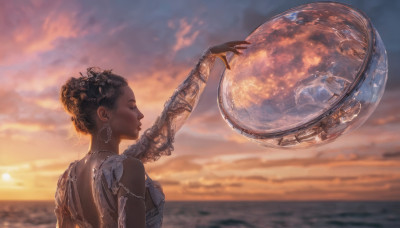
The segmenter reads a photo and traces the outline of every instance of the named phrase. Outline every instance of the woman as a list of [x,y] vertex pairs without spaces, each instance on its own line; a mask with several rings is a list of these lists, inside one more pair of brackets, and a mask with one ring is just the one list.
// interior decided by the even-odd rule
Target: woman
[[167,102],[163,111],[152,127],[146,130],[136,144],[132,145],[119,155],[119,144],[122,139],[137,139],[141,128],[140,120],[144,117],[137,107],[134,94],[124,78],[107,71],[100,72],[89,67],[86,77],[70,78],[61,88],[61,100],[65,109],[69,113],[77,131],[85,134],[89,134],[91,139],[89,151],[85,157],[70,164],[69,168],[59,178],[55,195],[56,205],[57,227],[161,227],[162,221],[164,201],[164,195],[159,184],[153,181],[147,175],[144,169],[143,163],[156,160],[162,155],[170,155],[173,148],[174,135],[187,118],[195,106],[203,90],[216,56],[221,58],[229,70],[230,68],[226,59],[226,52],[241,53],[237,50],[247,48],[239,45],[249,44],[245,41],[235,41],[212,47],[206,51],[188,77],[178,88]]

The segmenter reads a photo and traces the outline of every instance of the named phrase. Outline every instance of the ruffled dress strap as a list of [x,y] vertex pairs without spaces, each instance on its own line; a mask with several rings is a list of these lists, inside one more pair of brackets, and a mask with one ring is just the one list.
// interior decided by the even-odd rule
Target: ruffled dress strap
[[[125,207],[128,197],[134,197],[144,201],[144,196],[139,196],[133,193],[120,182],[124,171],[123,162],[127,157],[124,155],[112,155],[103,160],[94,174],[92,187],[93,197],[96,203],[97,209],[99,211],[101,219],[101,227],[125,227],[126,215],[127,214]],[[122,187],[127,194],[121,196],[117,199],[118,192]],[[119,218],[116,222],[115,218]]]
[[146,187],[149,191],[150,197],[154,203],[155,207],[151,209],[146,211],[146,228],[158,228],[162,226],[163,218],[163,213],[165,201],[165,196],[162,189],[161,185],[156,181],[154,181],[149,177],[147,173],[146,174],[146,179],[145,183]]

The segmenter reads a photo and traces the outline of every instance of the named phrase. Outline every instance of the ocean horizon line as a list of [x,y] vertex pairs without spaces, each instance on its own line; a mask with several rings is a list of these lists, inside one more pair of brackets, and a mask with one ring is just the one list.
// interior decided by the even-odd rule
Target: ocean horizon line
[[[393,203],[400,202],[400,199],[392,200],[377,200],[373,199],[363,200],[342,200],[344,199],[332,200],[323,199],[319,200],[166,200],[166,202],[261,202],[282,202],[280,203],[291,202],[289,203],[297,202],[301,203],[302,202],[317,202],[321,203],[326,202],[356,202],[354,203],[361,202],[391,202]],[[29,202],[36,203],[45,202],[47,203],[54,202],[54,200],[30,200],[8,199],[6,200],[0,200],[0,204],[2,202]]]

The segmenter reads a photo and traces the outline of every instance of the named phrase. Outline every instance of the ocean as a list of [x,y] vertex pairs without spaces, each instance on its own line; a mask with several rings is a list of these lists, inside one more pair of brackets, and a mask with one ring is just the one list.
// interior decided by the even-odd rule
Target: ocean
[[[207,201],[203,202],[166,202],[163,225],[164,228],[188,228],[192,227],[197,228],[226,228],[230,227],[241,228],[266,228],[270,227],[275,228],[285,227],[306,228],[310,227],[333,228],[341,227],[352,228],[374,227],[378,228],[400,228],[400,202],[339,202],[335,201],[321,202],[278,202],[274,201],[252,202],[248,201],[244,202],[228,202]],[[30,227],[40,228],[55,227],[56,219],[53,212],[54,206],[54,202],[22,202],[0,201],[0,227],[9,228],[32,228]]]

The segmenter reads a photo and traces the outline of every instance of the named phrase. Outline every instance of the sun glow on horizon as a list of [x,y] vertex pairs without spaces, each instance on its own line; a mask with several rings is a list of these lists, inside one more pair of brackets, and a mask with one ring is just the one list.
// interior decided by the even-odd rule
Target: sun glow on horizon
[[8,173],[3,173],[2,176],[2,180],[5,181],[10,181],[12,179],[10,174]]

